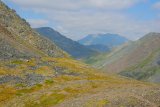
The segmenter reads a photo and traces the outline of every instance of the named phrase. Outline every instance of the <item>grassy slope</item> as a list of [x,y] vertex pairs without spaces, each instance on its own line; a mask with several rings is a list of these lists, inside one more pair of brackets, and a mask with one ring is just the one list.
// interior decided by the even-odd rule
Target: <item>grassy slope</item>
[[140,80],[145,80],[155,82],[160,82],[160,81],[156,75],[159,75],[160,73],[158,62],[159,61],[160,49],[160,38],[158,33],[151,33],[147,35],[139,40],[135,42],[130,43],[118,48],[119,49],[112,50],[114,51],[110,53],[92,57],[84,61],[96,67],[102,68],[105,72],[118,73],[122,74],[122,75],[134,78]]
[[131,51],[131,49],[135,48],[133,44],[133,42],[128,42],[130,43],[127,43],[114,49],[109,53],[99,54],[95,56],[92,56],[88,58],[81,60],[84,62],[88,64],[92,65],[92,66],[97,68],[97,67],[102,69],[103,68],[107,65],[116,61],[117,60],[119,60],[124,55],[129,54],[127,53]]
[[[39,83],[29,87],[24,84],[13,84],[7,83],[0,86],[0,105],[3,107],[40,107],[61,106],[59,107],[70,105],[73,103],[74,107],[83,106],[81,105],[76,105],[76,101],[73,100],[74,98],[81,99],[77,102],[85,106],[89,107],[95,103],[100,105],[96,107],[102,107],[102,105],[109,104],[113,106],[118,105],[126,105],[131,103],[135,103],[133,105],[145,104],[152,105],[159,105],[159,100],[156,101],[156,96],[160,94],[158,91],[159,90],[159,86],[152,84],[144,83],[133,80],[126,79],[112,75],[107,75],[99,73],[94,69],[87,66],[77,61],[73,60],[69,58],[58,58],[42,57],[40,60],[32,59],[29,61],[14,60],[1,63],[0,71],[0,75],[14,75],[23,77],[25,71],[32,73],[32,72],[46,76],[51,76],[51,78],[47,79],[41,83]],[[63,75],[58,73],[51,68],[55,67],[60,67],[64,69]],[[9,69],[6,65],[16,65],[15,69]],[[39,64],[36,70],[30,70],[30,66],[37,66]],[[44,63],[49,61],[49,66],[41,65],[40,63]],[[124,103],[131,100],[134,101],[127,103]],[[94,96],[94,95],[97,96],[97,101]],[[115,97],[119,98],[116,100],[113,98]],[[140,103],[142,99],[144,102]],[[141,99],[138,99],[137,96],[141,98]],[[122,102],[120,99],[123,97]],[[147,99],[146,96],[150,96]],[[153,99],[154,101],[150,100]],[[118,102],[118,104],[115,103]],[[142,95],[143,92],[143,97]]]
[[[135,52],[131,55],[133,56],[133,54],[137,55],[134,53],[138,51],[137,50],[141,51],[138,53],[141,54],[142,58],[138,57],[140,59],[138,63],[132,64],[131,66],[127,66],[126,69],[125,69],[119,74],[126,76],[134,78],[140,80],[155,82],[159,83],[160,81],[158,78],[159,78],[160,71],[159,64],[158,64],[160,52],[160,47],[159,49],[160,43],[159,45],[160,38],[158,33],[156,34],[157,33],[153,33],[149,34],[144,37],[138,41],[140,45],[139,44],[139,48],[133,51]],[[136,57],[135,58],[136,60]]]

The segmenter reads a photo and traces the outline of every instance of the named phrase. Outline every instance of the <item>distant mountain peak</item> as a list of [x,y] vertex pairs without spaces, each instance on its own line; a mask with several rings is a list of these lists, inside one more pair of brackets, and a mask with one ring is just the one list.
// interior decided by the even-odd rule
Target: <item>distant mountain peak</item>
[[109,33],[104,34],[100,33],[101,34],[91,34],[80,40],[78,42],[84,45],[95,45],[99,44],[107,46],[112,48],[113,47],[120,45],[121,45],[126,42],[129,41],[128,39],[124,37],[117,34],[113,34]]
[[[50,27],[39,27],[38,29],[39,29],[46,32],[54,32],[59,33],[59,32]],[[36,30],[37,28],[33,28]]]

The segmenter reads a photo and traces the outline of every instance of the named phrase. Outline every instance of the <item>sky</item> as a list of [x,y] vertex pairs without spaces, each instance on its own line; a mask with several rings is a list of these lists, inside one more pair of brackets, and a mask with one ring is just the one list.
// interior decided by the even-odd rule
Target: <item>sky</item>
[[11,8],[16,10],[16,11],[21,17],[26,19],[30,23],[33,28],[42,27],[51,27],[71,39],[76,40],[83,38],[89,34],[108,33],[112,33],[121,35],[131,40],[136,40],[150,32],[160,32],[160,0],[1,0],[4,2]]

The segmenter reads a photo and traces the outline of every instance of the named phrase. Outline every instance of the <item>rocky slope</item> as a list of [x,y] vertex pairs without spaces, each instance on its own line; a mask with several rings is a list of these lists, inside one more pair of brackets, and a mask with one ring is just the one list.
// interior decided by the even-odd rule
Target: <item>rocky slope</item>
[[[90,107],[117,106],[156,107],[160,106],[160,87],[159,85],[141,82],[134,80],[112,75],[107,75],[103,74],[92,68],[84,64],[70,58],[60,49],[50,41],[46,38],[42,37],[32,30],[28,24],[18,16],[17,16],[15,12],[7,7],[0,1],[0,54],[0,107],[52,107],[57,106],[61,107],[65,106],[66,107],[77,107],[81,106],[82,107],[86,106],[87,107],[92,106]],[[20,29],[23,29],[22,33]]]
[[36,31],[45,37],[46,37],[51,40],[58,46],[63,50],[70,54],[71,55],[73,55],[71,56],[78,59],[80,58],[84,58],[97,54],[98,52],[84,46],[75,41],[72,40],[64,36],[58,32],[52,29],[53,28],[45,27],[41,27],[43,28],[39,28],[35,29]]
[[[35,31],[30,28],[30,26],[24,19],[20,20],[20,18],[16,13],[14,10],[10,9],[1,2],[0,3],[0,23],[1,27],[2,27],[12,34],[12,37],[10,37],[19,43],[24,45],[30,49],[32,48],[32,52],[33,51],[37,54],[52,56],[64,56],[64,52],[60,50],[57,46],[53,44],[54,43],[50,41],[45,38],[45,40],[43,37],[39,36],[39,34],[35,32]],[[40,50],[41,52],[38,51]]]

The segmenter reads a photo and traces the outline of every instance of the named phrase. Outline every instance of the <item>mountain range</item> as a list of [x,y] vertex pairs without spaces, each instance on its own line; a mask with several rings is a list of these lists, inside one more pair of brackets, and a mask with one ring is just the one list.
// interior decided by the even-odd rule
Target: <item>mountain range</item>
[[[117,46],[119,46],[129,41],[129,40],[124,37],[121,36],[117,34],[112,34],[108,33],[106,34],[91,34],[78,41],[80,43],[84,45],[102,45],[111,49]],[[104,50],[106,49],[108,48],[104,48]]]
[[40,28],[36,28],[35,30],[40,34],[45,37],[46,37],[52,41],[63,50],[65,51],[75,58],[80,59],[80,58],[84,58],[94,55],[98,53],[98,51],[91,49],[88,47],[82,45],[77,42],[70,39],[64,36],[58,32],[51,28],[47,27],[42,27]]
[[[129,106],[142,107],[158,107],[160,104],[160,88],[159,84],[148,83],[116,75],[112,75],[103,73],[99,70],[91,67],[79,61],[75,60],[66,52],[62,48],[57,46],[53,41],[43,36],[34,30],[25,19],[23,19],[17,14],[15,10],[11,9],[7,6],[0,0],[0,106],[3,107],[72,107],[102,107],[107,106],[112,107],[119,106],[124,106],[131,107]],[[154,49],[149,48],[148,53],[143,55],[149,55],[150,51],[158,53],[157,47],[159,39],[158,34],[153,34],[156,39],[152,39],[152,41],[141,46],[147,46],[143,49],[148,49],[147,47],[154,44],[155,48],[151,47]],[[150,64],[150,59],[142,65]],[[135,47],[133,51],[130,51],[131,54],[137,48]],[[138,45],[139,47],[143,42]],[[142,40],[146,41],[145,39]],[[141,53],[142,49],[139,54]]]

